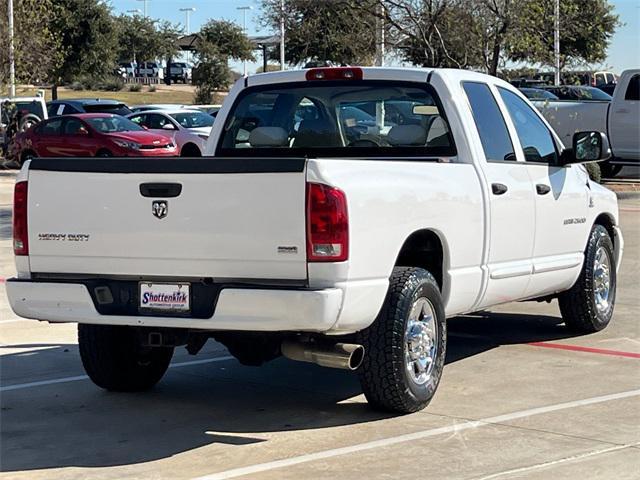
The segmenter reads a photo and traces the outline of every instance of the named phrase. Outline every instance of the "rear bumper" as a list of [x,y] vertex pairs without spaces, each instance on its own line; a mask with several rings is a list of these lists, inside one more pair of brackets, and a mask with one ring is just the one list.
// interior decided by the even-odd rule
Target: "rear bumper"
[[213,315],[209,318],[199,319],[186,317],[103,315],[98,313],[85,284],[36,282],[9,279],[6,286],[11,307],[16,314],[24,318],[53,322],[72,322],[94,324],[184,328],[210,330],[264,331],[297,331],[324,332],[330,330],[337,320],[342,303],[343,290],[335,288],[316,290],[297,290],[225,288],[220,291]]

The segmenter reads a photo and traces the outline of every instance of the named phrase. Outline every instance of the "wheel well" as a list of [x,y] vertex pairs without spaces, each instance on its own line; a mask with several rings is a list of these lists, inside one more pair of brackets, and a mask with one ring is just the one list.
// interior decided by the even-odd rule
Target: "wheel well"
[[615,224],[612,217],[608,214],[602,212],[596,219],[594,223],[595,224],[603,226],[608,232],[612,242],[615,245],[616,240],[615,235],[614,226]]
[[435,278],[442,291],[443,287],[443,259],[444,255],[442,243],[438,235],[434,232],[430,230],[421,230],[413,233],[406,239],[399,253],[395,266],[408,266],[424,268],[430,272]]
[[30,153],[32,157],[36,157],[36,153],[33,150],[29,149],[28,149],[23,152],[22,152],[20,156],[22,161],[25,161]]
[[181,156],[196,157],[198,157],[202,155],[200,150],[195,144],[191,143],[187,143],[182,147],[181,152]]
[[110,156],[113,154],[109,150],[105,148],[101,148],[96,152],[96,156],[100,156],[102,154],[107,154],[105,155]]

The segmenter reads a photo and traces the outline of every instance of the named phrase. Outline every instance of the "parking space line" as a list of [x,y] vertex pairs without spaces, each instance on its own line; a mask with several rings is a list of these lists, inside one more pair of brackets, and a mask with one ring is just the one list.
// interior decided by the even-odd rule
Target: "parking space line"
[[[79,376],[73,376],[26,383],[3,386],[0,386],[0,392],[12,391],[49,385],[86,380],[90,377],[86,375],[81,375]],[[169,368],[178,368],[196,365],[232,360],[234,356],[225,356],[221,357],[174,363],[169,366]]]
[[517,474],[545,468],[568,462],[583,460],[590,457],[604,454],[633,447],[638,445],[638,443],[630,444],[619,445],[575,455],[552,461],[537,464],[519,468],[504,471],[482,477],[477,480],[489,480],[502,477],[508,475]]
[[461,423],[387,438],[339,448],[331,449],[263,463],[228,470],[199,477],[194,480],[223,480],[245,476],[324,459],[386,447],[439,435],[458,432],[483,426],[511,421],[527,417],[611,401],[639,396],[640,389],[594,397],[524,410],[473,421],[468,421]]
[[640,353],[622,351],[581,346],[575,345],[553,343],[541,342],[534,342],[526,344],[528,345],[538,347],[571,351],[576,351],[581,352],[615,356],[633,358],[640,359]]

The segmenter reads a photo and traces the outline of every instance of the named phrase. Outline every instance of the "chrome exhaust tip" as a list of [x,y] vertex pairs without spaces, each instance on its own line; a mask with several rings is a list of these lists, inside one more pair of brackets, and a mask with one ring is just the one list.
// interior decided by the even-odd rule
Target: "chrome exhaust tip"
[[328,345],[320,345],[308,342],[299,342],[291,340],[284,340],[281,345],[281,351],[284,356],[292,360],[313,363],[325,367],[349,370],[353,371],[360,367],[364,358],[365,350],[363,346],[358,344],[339,343]]

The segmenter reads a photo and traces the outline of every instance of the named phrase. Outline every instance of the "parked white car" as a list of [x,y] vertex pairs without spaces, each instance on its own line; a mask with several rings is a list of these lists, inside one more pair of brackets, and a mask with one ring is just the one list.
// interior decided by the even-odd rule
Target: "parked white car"
[[181,157],[197,157],[201,156],[210,133],[214,120],[211,116],[197,110],[179,109],[172,110],[157,110],[143,111],[130,114],[127,118],[150,131],[165,134],[171,137],[177,146]]
[[602,164],[603,174],[607,176],[612,176],[619,172],[624,165],[638,165],[640,161],[640,68],[623,72],[613,93],[613,99],[609,101],[588,101],[582,102],[564,101],[534,100],[533,103],[541,112],[558,134],[565,145],[570,145],[575,132],[587,130],[600,131],[608,135],[613,155],[612,159]]
[[357,371],[366,398],[375,408],[410,413],[425,408],[437,390],[445,362],[446,318],[514,301],[558,299],[565,326],[580,333],[603,330],[612,320],[623,243],[615,194],[590,180],[582,163],[608,158],[607,136],[599,132],[579,132],[567,150],[541,114],[512,86],[497,78],[468,71],[341,67],[259,74],[238,81],[224,103],[207,144],[208,159],[34,159],[27,162],[16,179],[13,244],[18,275],[5,284],[12,309],[22,317],[53,322],[79,322],[79,351],[88,376],[103,389],[131,391],[150,388],[165,374],[175,347],[185,345],[192,355],[212,336],[243,364],[258,365],[279,356]]
[[146,77],[164,79],[164,70],[162,66],[159,62],[141,62],[137,64],[136,71],[136,76],[141,77]]

